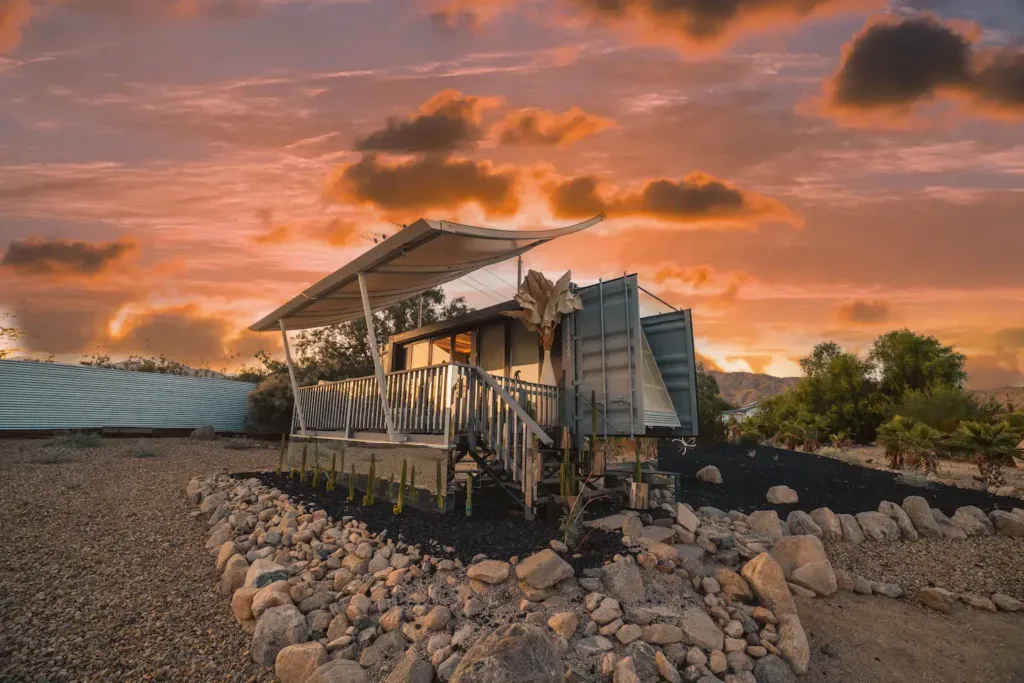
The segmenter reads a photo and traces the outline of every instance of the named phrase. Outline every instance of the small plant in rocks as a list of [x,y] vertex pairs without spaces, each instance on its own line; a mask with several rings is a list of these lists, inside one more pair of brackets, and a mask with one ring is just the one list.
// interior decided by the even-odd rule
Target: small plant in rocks
[[155,451],[149,447],[145,440],[139,439],[133,446],[130,451],[131,458],[149,458],[156,457]]
[[49,444],[53,446],[79,449],[82,448],[96,448],[102,445],[103,441],[101,435],[80,432],[68,432],[57,435]]

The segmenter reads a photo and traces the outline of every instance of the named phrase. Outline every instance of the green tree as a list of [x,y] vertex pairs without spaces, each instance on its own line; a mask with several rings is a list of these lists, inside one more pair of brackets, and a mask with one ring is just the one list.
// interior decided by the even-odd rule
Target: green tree
[[832,361],[843,354],[842,348],[834,342],[821,342],[814,347],[810,355],[801,359],[799,362],[801,369],[806,377],[816,377],[821,375],[827,371]]
[[904,394],[901,401],[896,407],[895,414],[911,418],[932,428],[948,433],[955,431],[961,422],[981,420],[991,413],[975,398],[958,387],[945,385],[934,385],[925,390],[911,389]]
[[697,397],[699,438],[704,443],[715,443],[723,441],[726,437],[727,428],[721,418],[723,411],[735,408],[720,396],[720,388],[714,376],[707,373],[702,363],[697,362]]
[[869,358],[877,368],[880,388],[884,395],[898,402],[908,390],[923,391],[934,386],[961,388],[967,377],[965,370],[966,356],[955,351],[952,346],[943,346],[937,338],[917,334],[907,329],[890,332],[879,337],[873,342]]

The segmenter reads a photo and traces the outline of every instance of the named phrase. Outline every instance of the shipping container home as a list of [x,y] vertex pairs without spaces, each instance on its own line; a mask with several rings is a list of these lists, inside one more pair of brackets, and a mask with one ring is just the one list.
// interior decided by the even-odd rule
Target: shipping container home
[[[334,457],[342,453],[345,473],[353,466],[364,475],[372,461],[382,480],[397,472],[401,461],[416,463],[431,475],[441,462],[445,474],[426,484],[431,495],[450,493],[464,462],[491,479],[530,516],[559,491],[561,462],[569,458],[576,476],[593,491],[603,488],[604,465],[593,446],[600,437],[692,437],[697,435],[696,373],[691,312],[673,308],[643,288],[636,274],[630,274],[584,286],[569,285],[582,307],[565,315],[556,328],[550,357],[554,381],[543,382],[543,354],[539,335],[506,314],[520,309],[515,299],[378,341],[369,325],[375,369],[374,376],[294,388],[297,396],[293,432],[296,449],[311,441]],[[516,257],[538,245],[584,229],[603,219],[599,217],[562,229],[531,232],[486,229],[440,221],[420,220],[387,239],[252,326],[253,331],[281,330],[287,347],[287,331],[371,317],[371,313],[487,266]]]

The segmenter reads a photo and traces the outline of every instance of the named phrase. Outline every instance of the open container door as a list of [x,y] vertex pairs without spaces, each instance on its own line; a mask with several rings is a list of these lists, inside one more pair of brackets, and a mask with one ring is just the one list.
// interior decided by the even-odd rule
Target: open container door
[[566,336],[566,348],[568,359],[567,374],[574,390],[569,401],[571,423],[579,443],[592,431],[594,424],[590,401],[596,394],[597,408],[596,433],[600,436],[641,436],[645,434],[643,397],[642,342],[638,283],[636,274],[576,289],[584,308],[572,314]]
[[650,425],[649,436],[690,437],[698,436],[698,422],[696,356],[694,349],[692,315],[688,309],[641,318],[642,330],[665,385],[678,418],[679,426],[669,426],[664,422]]

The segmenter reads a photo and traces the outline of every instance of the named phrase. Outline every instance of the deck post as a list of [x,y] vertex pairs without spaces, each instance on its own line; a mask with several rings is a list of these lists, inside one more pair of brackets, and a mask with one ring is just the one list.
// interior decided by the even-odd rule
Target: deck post
[[278,319],[279,325],[281,330],[286,360],[289,373],[290,381],[293,392],[294,402],[300,425],[302,435],[306,436],[306,423],[297,383],[289,344],[283,319]]
[[391,442],[397,441],[393,420],[387,398],[387,389],[386,378],[381,361],[375,333],[375,326],[364,273],[360,272],[358,277],[367,328],[368,340],[377,378],[382,408],[384,415],[388,435]]

